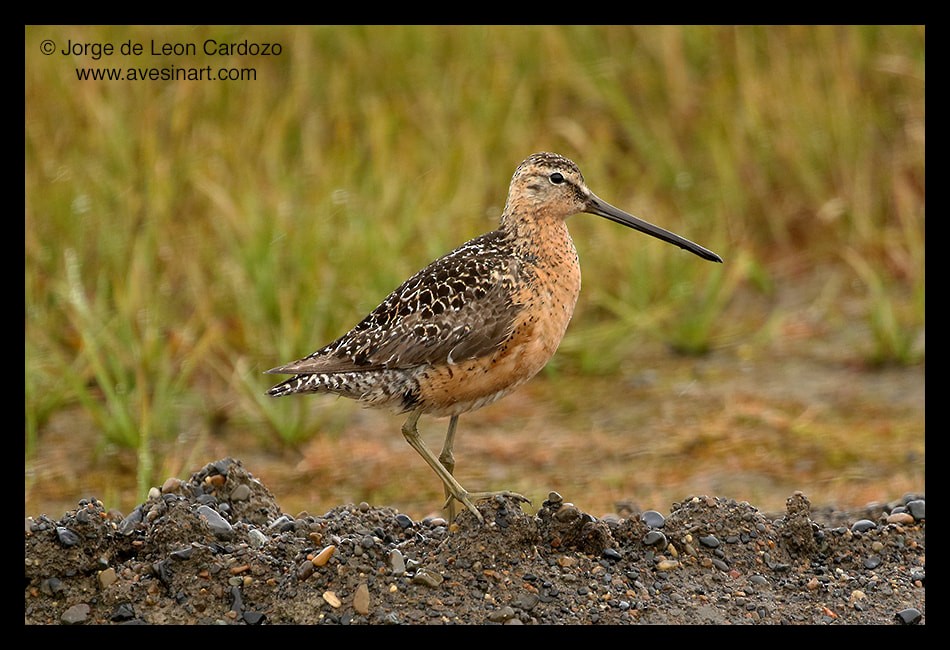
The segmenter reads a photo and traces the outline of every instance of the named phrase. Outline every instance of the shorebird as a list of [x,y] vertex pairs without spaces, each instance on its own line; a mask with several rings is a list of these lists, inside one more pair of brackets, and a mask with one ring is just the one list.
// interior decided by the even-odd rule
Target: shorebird
[[[423,268],[393,291],[382,303],[343,336],[301,359],[266,371],[270,373],[294,375],[266,392],[272,397],[301,393],[331,393],[355,399],[370,407],[387,408],[410,415],[400,431],[443,482],[449,519],[454,518],[456,500],[482,521],[474,502],[500,493],[528,502],[523,496],[509,492],[467,492],[456,479],[453,450],[458,416],[496,401],[534,377],[554,354],[572,317],[581,283],[578,255],[564,220],[577,213],[594,214],[658,238],[713,262],[723,262],[717,253],[614,207],[591,192],[575,162],[555,153],[535,153],[523,161],[514,172],[498,228],[469,241]],[[421,438],[416,424],[422,414],[450,418],[442,451],[437,458]]]

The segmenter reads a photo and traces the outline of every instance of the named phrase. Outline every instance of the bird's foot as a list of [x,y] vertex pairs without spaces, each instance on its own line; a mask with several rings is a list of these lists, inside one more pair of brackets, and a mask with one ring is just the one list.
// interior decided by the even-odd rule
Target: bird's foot
[[522,503],[530,503],[529,499],[520,494],[508,491],[492,491],[476,492],[470,493],[464,490],[460,493],[449,496],[442,508],[448,508],[453,499],[465,506],[468,510],[474,514],[480,523],[484,523],[484,518],[475,506],[475,502],[493,498],[499,496],[510,498]]

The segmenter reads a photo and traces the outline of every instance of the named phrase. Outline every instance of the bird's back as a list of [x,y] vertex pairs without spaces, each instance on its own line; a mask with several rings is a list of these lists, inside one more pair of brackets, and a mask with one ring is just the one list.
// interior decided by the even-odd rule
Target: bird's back
[[425,407],[422,396],[426,372],[436,368],[457,369],[459,373],[474,362],[496,354],[511,337],[524,304],[518,300],[518,288],[531,281],[536,272],[533,264],[514,252],[511,234],[503,230],[496,230],[469,241],[423,268],[392,292],[383,302],[347,333],[307,357],[267,372],[296,375],[273,387],[267,394],[278,396],[304,392],[329,392],[360,400],[371,406],[388,407],[402,411]]

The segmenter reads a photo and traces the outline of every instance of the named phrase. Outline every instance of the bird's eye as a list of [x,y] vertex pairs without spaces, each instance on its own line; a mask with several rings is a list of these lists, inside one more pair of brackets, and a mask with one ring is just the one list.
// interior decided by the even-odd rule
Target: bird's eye
[[558,185],[564,182],[564,178],[562,174],[558,172],[554,172],[549,176],[549,180],[550,180],[552,184]]

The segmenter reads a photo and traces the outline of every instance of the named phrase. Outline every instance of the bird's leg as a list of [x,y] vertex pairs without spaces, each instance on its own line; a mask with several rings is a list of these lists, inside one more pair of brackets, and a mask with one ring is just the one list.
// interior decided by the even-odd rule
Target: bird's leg
[[[522,502],[530,503],[529,499],[519,494],[506,491],[491,491],[471,493],[464,489],[454,477],[452,473],[427,447],[418,432],[417,425],[421,412],[417,411],[412,413],[402,427],[402,432],[407,441],[423,458],[442,481],[447,495],[446,509],[454,498],[472,512],[481,523],[484,519],[474,505],[474,501],[490,498],[499,495],[515,499]],[[455,426],[457,425],[457,417],[453,417],[450,424],[442,454],[449,462],[454,471],[454,460],[452,456],[452,447],[454,443]]]
[[[458,419],[458,415],[453,415],[450,420],[442,450],[438,458],[441,463],[449,473],[454,475],[455,461],[453,453],[454,441]],[[449,490],[448,486],[444,486],[446,499],[446,506],[445,506],[447,517],[450,522],[454,520],[456,513],[455,502]]]
[[[483,518],[469,497],[469,493],[461,486],[451,473],[427,447],[419,434],[417,427],[418,420],[421,415],[421,411],[414,411],[402,427],[402,432],[407,441],[423,458],[430,467],[439,477],[443,483],[450,500],[454,498],[470,510],[481,523]],[[454,427],[450,424],[450,433],[454,435]]]

